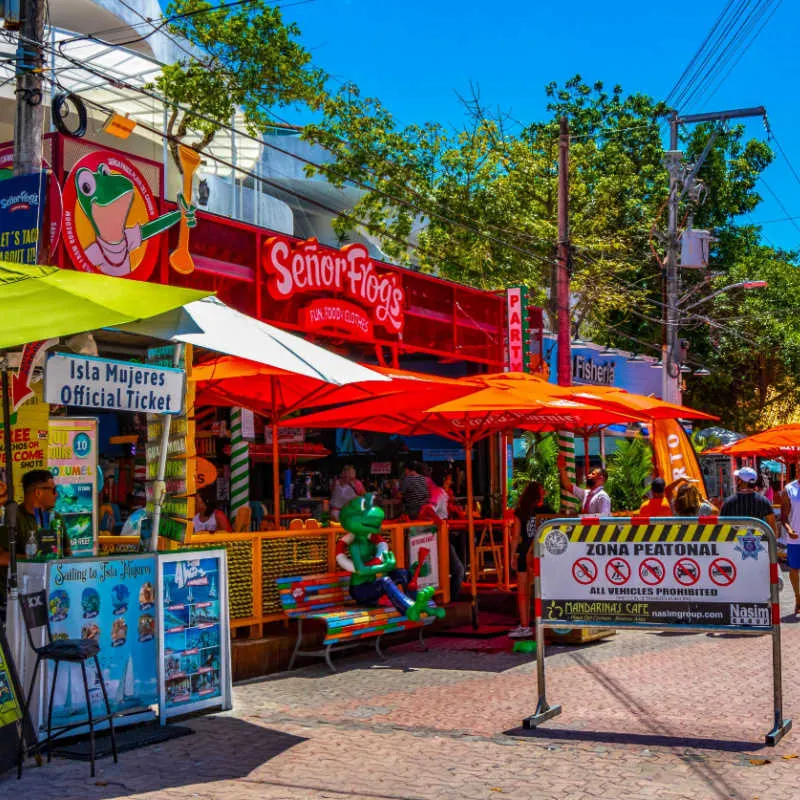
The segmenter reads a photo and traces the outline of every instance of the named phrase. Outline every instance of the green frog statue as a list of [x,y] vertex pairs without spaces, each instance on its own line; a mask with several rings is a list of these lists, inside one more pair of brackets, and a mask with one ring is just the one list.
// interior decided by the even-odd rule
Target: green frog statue
[[379,605],[381,598],[387,597],[400,614],[413,621],[418,621],[423,613],[443,618],[446,612],[431,601],[436,587],[429,586],[416,591],[410,587],[411,577],[407,570],[396,568],[395,557],[379,534],[384,518],[384,511],[374,503],[374,495],[367,494],[350,500],[340,511],[340,523],[347,532],[336,544],[336,564],[350,574],[349,594],[358,604],[373,607]]

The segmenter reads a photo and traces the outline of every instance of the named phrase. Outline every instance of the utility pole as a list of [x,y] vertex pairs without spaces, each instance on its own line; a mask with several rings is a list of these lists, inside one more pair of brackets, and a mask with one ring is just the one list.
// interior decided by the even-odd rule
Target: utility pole
[[44,119],[42,70],[44,62],[43,45],[46,0],[21,0],[20,13],[21,20],[16,57],[16,93],[17,101],[14,136],[14,175],[30,174],[41,170],[43,123]]
[[678,302],[680,287],[680,280],[678,259],[680,240],[678,225],[680,202],[690,191],[718,132],[713,133],[696,163],[689,170],[683,163],[683,153],[678,150],[678,125],[708,122],[723,122],[730,119],[764,116],[767,110],[758,107],[697,114],[680,117],[673,111],[670,120],[670,145],[665,157],[665,164],[669,173],[668,228],[666,240],[666,257],[664,267],[664,301],[662,357],[662,397],[666,402],[681,403],[680,385],[681,367],[678,344],[678,330],[680,322],[680,310]]
[[571,386],[570,316],[569,311],[569,137],[568,119],[562,116],[560,124],[558,182],[558,240],[556,284],[557,336],[557,380],[559,386]]

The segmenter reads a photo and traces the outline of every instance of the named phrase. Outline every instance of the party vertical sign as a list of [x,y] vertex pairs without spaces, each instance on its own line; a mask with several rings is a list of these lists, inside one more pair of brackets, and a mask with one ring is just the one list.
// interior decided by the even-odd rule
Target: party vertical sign
[[96,418],[51,418],[49,422],[48,465],[55,479],[58,494],[55,509],[64,521],[72,556],[97,555],[98,500],[97,496],[98,422]]

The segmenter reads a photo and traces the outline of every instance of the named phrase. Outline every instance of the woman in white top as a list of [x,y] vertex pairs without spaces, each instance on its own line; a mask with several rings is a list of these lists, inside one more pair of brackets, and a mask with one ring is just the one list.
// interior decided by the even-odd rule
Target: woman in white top
[[336,480],[332,492],[330,504],[332,520],[338,521],[341,508],[354,498],[365,494],[365,489],[362,483],[357,479],[355,468],[351,465],[346,465],[343,469],[341,474]]
[[204,532],[231,531],[231,524],[223,512],[217,508],[217,501],[214,487],[207,487],[196,494],[196,506],[197,512],[193,519],[193,531],[198,532]]

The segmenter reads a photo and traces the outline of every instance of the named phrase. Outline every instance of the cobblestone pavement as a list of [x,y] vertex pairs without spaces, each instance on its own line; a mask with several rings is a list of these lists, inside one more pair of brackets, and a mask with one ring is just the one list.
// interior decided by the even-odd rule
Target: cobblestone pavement
[[[759,800],[800,798],[800,731],[793,731],[774,749],[762,745],[772,721],[770,637],[622,632],[603,642],[571,648],[551,648],[547,658],[548,700],[563,705],[563,713],[528,736],[521,736],[520,723],[536,706],[535,664],[529,656],[510,653],[507,640],[432,639],[430,651],[422,653],[412,644],[390,649],[388,661],[376,664],[373,655],[341,656],[336,676],[319,664],[235,687],[235,711],[187,722],[196,734],[122,754],[118,766],[105,759],[98,763],[98,778],[89,779],[87,763],[59,760],[38,769],[30,761],[21,781],[0,777],[0,796],[38,800],[135,798],[264,800],[283,799],[447,800],[489,798],[669,798]],[[783,625],[784,705],[786,716],[800,715],[800,622]],[[790,614],[793,600],[787,585],[783,597],[785,614]]]

